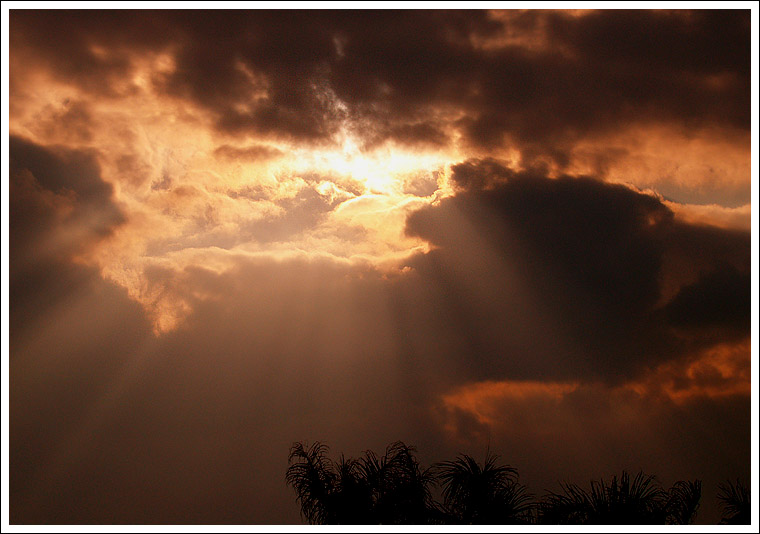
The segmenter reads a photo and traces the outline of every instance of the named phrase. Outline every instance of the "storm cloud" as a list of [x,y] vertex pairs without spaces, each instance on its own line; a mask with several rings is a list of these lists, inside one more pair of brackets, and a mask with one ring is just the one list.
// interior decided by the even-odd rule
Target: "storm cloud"
[[[696,323],[702,327],[722,325],[749,335],[749,233],[690,226],[674,220],[673,213],[656,198],[621,185],[612,185],[587,177],[545,178],[534,172],[517,173],[489,160],[482,162],[467,162],[453,166],[453,181],[471,189],[410,215],[406,231],[429,240],[438,247],[412,265],[443,283],[472,285],[470,300],[479,295],[498,294],[487,313],[479,302],[474,305],[484,320],[464,321],[455,327],[480,331],[486,323],[494,334],[482,351],[486,355],[485,368],[500,368],[499,360],[519,359],[519,370],[529,369],[521,360],[553,361],[541,371],[562,379],[565,372],[614,377],[684,354],[687,346],[672,329]],[[691,266],[698,281],[679,290],[667,308],[661,305],[663,295],[662,280],[684,279],[683,265]],[[536,317],[527,315],[519,300],[509,298],[515,285],[531,295]],[[681,262],[678,272],[669,272],[664,258],[678,254]],[[534,328],[524,345],[505,349],[528,328]],[[571,347],[556,347],[556,339],[567,339]],[[494,256],[485,260],[479,252],[484,247]],[[718,341],[707,335],[707,344]],[[476,367],[479,354],[472,355]],[[549,324],[553,330],[541,332]],[[688,245],[699,242],[699,249]]]
[[[685,128],[726,127],[749,130],[750,23],[748,11],[599,11],[580,16],[554,11],[507,12],[494,14],[484,11],[211,11],[201,18],[189,11],[14,11],[11,44],[19,61],[29,56],[44,61],[52,74],[89,92],[112,95],[138,90],[129,81],[136,57],[146,54],[170,54],[173,68],[150,79],[154,89],[210,112],[217,128],[234,136],[260,135],[329,144],[345,120],[367,144],[390,138],[401,143],[446,143],[446,131],[456,126],[473,147],[496,148],[506,141],[522,147],[526,159],[542,155],[564,165],[574,144],[582,139],[606,134],[624,123],[670,122]],[[66,28],[76,23],[76,38],[70,38]]]
[[11,327],[15,333],[34,317],[42,315],[49,304],[76,290],[82,280],[77,269],[70,265],[75,256],[84,254],[124,221],[124,215],[113,200],[111,185],[103,181],[94,154],[58,147],[42,147],[23,139],[10,136],[10,219],[9,238],[14,252],[10,259],[10,296],[14,303]]

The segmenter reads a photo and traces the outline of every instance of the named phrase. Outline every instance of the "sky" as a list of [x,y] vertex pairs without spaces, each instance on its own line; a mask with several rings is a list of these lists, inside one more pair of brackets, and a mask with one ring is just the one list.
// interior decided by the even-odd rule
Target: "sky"
[[415,446],[424,465],[466,453],[482,459],[488,449],[519,470],[521,480],[536,495],[621,472],[645,470],[667,487],[679,480],[702,479],[704,491],[698,522],[718,522],[717,485],[729,479],[750,482],[751,416],[751,11],[506,10],[444,11],[9,10],[8,146],[9,264],[10,523],[300,524],[295,494],[284,482],[289,448],[295,441],[324,441],[335,455],[357,456],[399,440]]

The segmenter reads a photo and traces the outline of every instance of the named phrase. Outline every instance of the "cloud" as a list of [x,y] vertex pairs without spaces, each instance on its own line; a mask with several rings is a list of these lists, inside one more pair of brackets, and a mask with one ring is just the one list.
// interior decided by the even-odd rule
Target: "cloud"
[[254,221],[241,230],[249,233],[258,242],[279,241],[285,241],[303,233],[314,229],[339,205],[344,201],[354,196],[346,191],[336,190],[334,184],[332,188],[323,189],[325,194],[321,193],[319,189],[307,186],[299,190],[295,196],[282,199],[274,203],[282,210],[274,217]]
[[[590,481],[608,477],[623,470],[655,474],[662,484],[668,486],[676,481],[699,479],[703,481],[703,495],[696,523],[717,523],[720,516],[716,487],[726,479],[727,474],[744,479],[749,478],[750,432],[745,422],[750,416],[749,386],[745,376],[739,389],[698,387],[693,390],[681,390],[682,395],[661,395],[658,388],[634,390],[627,385],[613,388],[599,384],[488,382],[465,384],[442,395],[436,405],[435,418],[448,434],[445,440],[462,449],[473,449],[473,442],[481,445],[478,455],[487,449],[501,453],[503,461],[519,468],[521,478],[536,495],[560,491],[560,484],[570,482],[587,486]],[[746,346],[741,349],[739,358],[744,366],[748,365],[749,355]],[[661,388],[662,375],[653,381]],[[707,390],[716,395],[703,394]]]
[[[457,195],[411,214],[407,221],[407,233],[428,240],[436,249],[409,262],[425,280],[451,285],[452,301],[460,294],[461,304],[447,319],[452,327],[474,337],[469,362],[476,377],[486,369],[516,378],[566,379],[589,378],[616,380],[636,374],[656,363],[686,356],[696,348],[749,335],[749,232],[683,224],[658,198],[621,185],[604,183],[587,177],[544,178],[535,171],[515,172],[492,160],[469,161],[453,166],[452,180],[463,190]],[[708,325],[723,328],[719,334],[708,333]],[[675,332],[694,325],[685,338]]]
[[749,204],[734,208],[726,208],[715,204],[707,205],[687,205],[665,201],[663,202],[681,219],[691,224],[697,225],[701,224],[729,229],[751,230],[751,205]]
[[93,120],[92,113],[85,102],[73,102],[65,99],[59,106],[49,105],[39,113],[34,129],[38,136],[47,139],[54,139],[71,144],[82,143],[86,144],[93,141]]
[[220,157],[234,160],[255,161],[271,159],[282,155],[282,152],[276,148],[262,145],[254,145],[240,148],[228,145],[222,145],[215,150],[214,154]]
[[[748,453],[743,445],[727,448],[728,440],[746,444],[746,341],[720,334],[705,341],[690,330],[696,319],[708,325],[719,288],[742,287],[742,270],[720,269],[727,251],[748,247],[748,234],[678,223],[656,197],[586,178],[551,178],[516,172],[491,184],[473,160],[461,167],[480,177],[454,196],[410,215],[407,228],[430,240],[435,249],[409,259],[406,269],[385,271],[367,262],[342,262],[305,255],[284,260],[231,254],[222,270],[198,257],[181,268],[171,263],[146,268],[147,293],[186,312],[183,320],[157,337],[144,311],[119,288],[85,267],[46,268],[43,276],[76,287],[29,328],[13,331],[11,450],[14,472],[10,495],[13,522],[88,523],[277,523],[298,521],[298,508],[283,481],[288,446],[298,439],[321,439],[350,456],[401,439],[418,446],[426,465],[464,451],[476,454],[488,444],[521,470],[522,479],[539,493],[563,480],[579,481],[641,466],[669,482],[678,478],[744,476]],[[721,276],[693,274],[695,283],[681,284],[663,309],[658,288],[665,253],[677,249],[678,257],[693,258],[699,244],[699,265],[713,265]],[[323,206],[316,190],[305,188],[286,202]],[[35,295],[14,294],[12,324]],[[94,197],[108,205],[107,187],[73,185],[74,190],[100,192]],[[741,335],[746,318],[718,315],[720,327],[728,321]],[[722,439],[705,437],[704,420]],[[605,287],[599,288],[586,279],[589,270]],[[665,317],[691,342],[673,334]],[[581,228],[591,242],[583,243],[575,233]],[[382,202],[383,198],[363,197],[355,202]],[[58,210],[53,197],[45,209]],[[694,452],[693,441],[705,444]]]
[[749,76],[749,11],[223,11],[12,11],[10,32],[11,442],[11,514],[18,523],[297,523],[299,510],[283,480],[289,444],[302,439],[328,441],[334,452],[356,455],[401,439],[418,446],[425,463],[492,448],[516,466],[534,491],[641,467],[670,480],[747,476],[749,461]]
[[[71,150],[60,147],[42,147],[18,137],[10,136],[9,148],[10,236],[13,253],[9,259],[10,273],[10,294],[14,304],[14,313],[11,322],[13,330],[22,329],[26,324],[42,314],[45,308],[76,289],[83,280],[70,265],[72,259],[86,254],[125,221],[125,217],[112,198],[112,186],[101,179],[99,166],[93,153]],[[54,274],[55,268],[61,268],[62,274]],[[73,277],[67,284],[67,274]]]
[[[149,53],[167,46],[176,36],[172,25],[164,25],[163,16],[158,10],[153,15],[135,10],[125,10],[93,12],[85,14],[72,10],[13,10],[13,27],[9,33],[15,64],[19,66],[19,70],[42,68],[52,71],[58,78],[74,83],[87,93],[114,98],[127,94],[138,89],[129,77],[132,72],[134,55],[142,53]],[[76,26],[77,32],[69,31]]]
[[699,330],[714,328],[726,328],[737,331],[738,335],[745,335],[749,331],[751,306],[750,297],[750,271],[741,272],[729,264],[718,268],[702,276],[698,281],[683,288],[665,308],[671,323],[681,328]]
[[490,189],[514,176],[516,172],[509,168],[494,158],[486,158],[481,160],[475,159],[458,163],[452,166],[452,172],[451,179],[453,180],[455,187],[465,190],[477,190]]
[[13,156],[11,169],[16,175],[25,170],[29,171],[42,188],[57,193],[69,191],[75,194],[80,204],[108,208],[113,188],[101,179],[97,162],[94,154],[74,151],[62,147],[57,150],[39,146],[21,138],[12,136],[10,140],[10,150]]
[[[89,91],[120,95],[137,90],[129,80],[138,54],[171,54],[173,69],[152,77],[153,90],[185,100],[209,112],[219,130],[243,137],[250,134],[322,144],[332,142],[346,124],[369,144],[388,138],[403,144],[446,143],[452,130],[459,130],[472,147],[498,147],[508,142],[519,146],[526,160],[542,155],[566,165],[571,147],[581,139],[613,131],[626,122],[676,123],[691,129],[707,125],[728,126],[745,130],[749,127],[749,11],[687,11],[683,12],[604,10],[577,15],[553,10],[518,17],[484,11],[379,11],[375,12],[273,11],[231,12],[217,9],[202,15],[167,11],[96,13],[64,12],[65,26],[47,12],[15,11],[11,43],[16,58],[33,57],[58,77]],[[77,27],[76,39],[61,34],[62,28]],[[482,42],[498,43],[502,45],[482,47]]]

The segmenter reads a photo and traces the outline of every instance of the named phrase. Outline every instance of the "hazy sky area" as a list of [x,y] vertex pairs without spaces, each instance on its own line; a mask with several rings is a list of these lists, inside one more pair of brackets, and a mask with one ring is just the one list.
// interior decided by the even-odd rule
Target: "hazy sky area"
[[581,483],[641,468],[667,487],[679,480],[703,480],[703,499],[697,522],[718,523],[717,485],[727,480],[750,482],[751,11],[507,10],[503,11],[11,10],[9,16],[9,190],[9,231],[10,523],[247,524],[302,523],[294,492],[284,482],[291,443],[320,440],[350,457],[401,440],[416,447],[424,465],[468,453],[482,460],[488,448],[520,471],[520,480],[539,496],[566,481]]

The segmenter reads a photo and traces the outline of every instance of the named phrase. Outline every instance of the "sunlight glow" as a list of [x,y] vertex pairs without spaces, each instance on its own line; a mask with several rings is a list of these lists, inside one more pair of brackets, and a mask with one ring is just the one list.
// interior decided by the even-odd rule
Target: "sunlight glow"
[[318,171],[356,180],[364,185],[366,189],[365,193],[390,195],[403,194],[403,187],[405,179],[418,173],[442,169],[454,159],[451,155],[445,155],[439,152],[417,152],[394,146],[386,146],[365,152],[352,137],[345,137],[339,150],[296,150],[294,159],[289,163],[297,172]]

